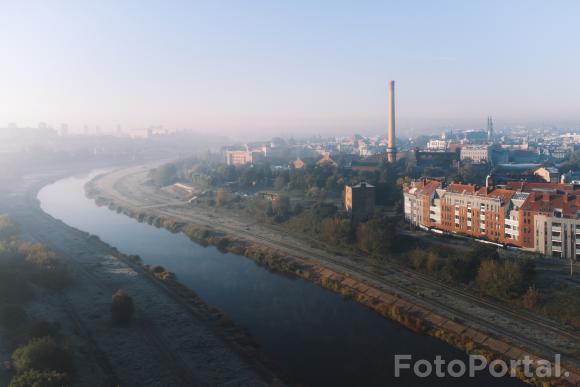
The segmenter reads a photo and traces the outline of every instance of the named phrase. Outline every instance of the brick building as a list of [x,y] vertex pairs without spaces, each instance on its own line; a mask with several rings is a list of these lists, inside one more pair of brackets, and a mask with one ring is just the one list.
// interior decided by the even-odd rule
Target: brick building
[[351,186],[345,186],[344,193],[344,205],[347,212],[358,218],[371,216],[374,211],[376,200],[376,187],[363,181],[358,184]]
[[421,179],[408,184],[404,189],[404,205],[405,219],[412,224],[424,228],[433,228],[452,233],[459,234],[538,252],[545,255],[562,258],[580,258],[580,192],[574,185],[551,183],[521,183],[513,182],[500,187],[488,186],[479,188],[474,185],[452,184],[445,186],[438,180]]

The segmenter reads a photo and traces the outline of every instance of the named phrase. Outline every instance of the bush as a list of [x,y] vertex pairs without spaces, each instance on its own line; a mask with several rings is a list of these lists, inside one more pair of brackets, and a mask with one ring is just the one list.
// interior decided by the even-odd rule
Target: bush
[[522,298],[522,305],[527,309],[532,309],[538,304],[540,297],[540,293],[536,288],[535,286],[530,286]]
[[67,374],[54,371],[48,371],[28,370],[12,378],[9,387],[64,387],[69,385],[69,379]]
[[111,316],[113,324],[121,326],[122,325],[130,325],[133,317],[134,311],[134,306],[132,298],[128,294],[122,290],[118,290],[112,297],[111,312]]
[[23,256],[26,263],[31,271],[31,280],[35,283],[41,286],[52,289],[61,289],[69,285],[71,277],[67,267],[61,260],[56,257],[56,254],[45,246],[40,244],[23,244],[18,247],[18,252]]
[[15,328],[27,320],[27,315],[23,308],[19,306],[13,305],[8,305],[0,308],[0,325],[5,328],[10,330]]
[[49,337],[31,339],[29,343],[15,350],[12,356],[12,364],[15,370],[19,373],[23,373],[30,370],[69,372],[72,370],[72,355],[68,349],[60,347],[53,338]]
[[506,261],[500,262],[493,260],[483,260],[477,274],[476,282],[481,290],[495,297],[507,299],[512,299],[521,295],[528,289],[533,278],[534,272],[533,263],[530,261]]
[[169,185],[174,183],[177,179],[177,168],[175,164],[169,163],[170,164],[165,164],[151,171],[151,177],[153,182],[156,186],[161,187]]
[[11,218],[4,214],[0,214],[0,240],[7,240],[16,239],[20,236],[20,231],[19,227]]

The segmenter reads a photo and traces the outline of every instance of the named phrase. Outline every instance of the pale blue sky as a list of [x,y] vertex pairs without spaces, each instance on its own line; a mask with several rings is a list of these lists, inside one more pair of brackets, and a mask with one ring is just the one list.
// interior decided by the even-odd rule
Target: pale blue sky
[[580,127],[580,1],[572,1],[284,1],[214,1],[0,0],[0,127],[9,122],[32,126],[43,120],[56,126],[65,121],[72,127],[89,126],[136,128],[156,124],[237,135],[260,134],[379,132],[386,127],[387,80],[397,80],[398,126],[401,137],[413,130],[434,130],[441,127],[484,127],[487,114],[493,115],[499,127],[519,123],[533,125],[549,124]]

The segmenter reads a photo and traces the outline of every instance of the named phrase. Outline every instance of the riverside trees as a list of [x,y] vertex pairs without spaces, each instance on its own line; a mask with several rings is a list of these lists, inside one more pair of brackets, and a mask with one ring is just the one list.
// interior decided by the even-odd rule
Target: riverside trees
[[52,251],[43,245],[24,243],[19,240],[20,232],[18,225],[5,215],[0,215],[0,324],[10,337],[12,342],[25,344],[15,349],[8,364],[13,374],[9,387],[41,386],[46,387],[67,386],[71,383],[72,361],[71,351],[59,341],[59,324],[33,320],[25,311],[26,304],[40,291],[61,290],[70,284],[71,278],[68,266]]

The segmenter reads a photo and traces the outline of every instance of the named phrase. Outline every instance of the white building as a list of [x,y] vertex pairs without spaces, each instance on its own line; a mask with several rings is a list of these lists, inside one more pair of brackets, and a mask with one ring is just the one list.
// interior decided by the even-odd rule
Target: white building
[[467,160],[471,160],[474,164],[478,164],[489,163],[491,159],[491,150],[489,146],[467,146],[461,148],[460,159],[461,161]]
[[447,149],[447,144],[446,140],[436,139],[431,139],[427,144],[427,148],[430,150],[439,151],[443,151]]

